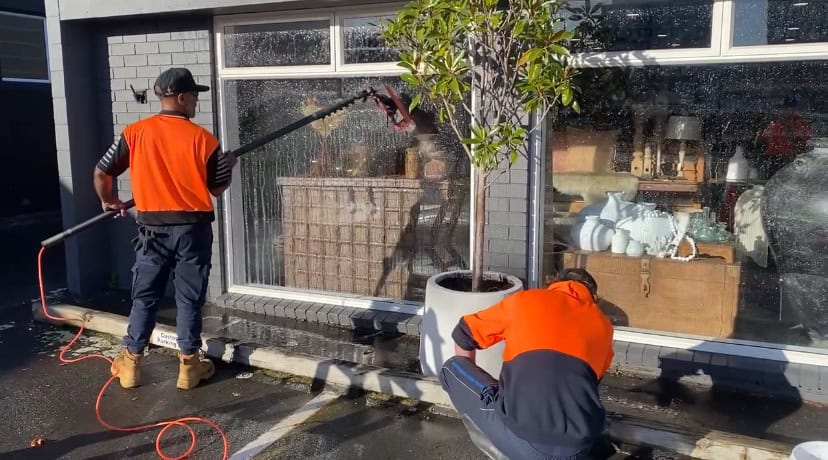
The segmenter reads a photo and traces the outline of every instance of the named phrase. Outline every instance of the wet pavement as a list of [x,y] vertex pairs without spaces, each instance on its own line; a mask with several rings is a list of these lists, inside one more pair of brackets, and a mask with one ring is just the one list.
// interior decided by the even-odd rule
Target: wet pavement
[[[806,404],[796,399],[785,399],[754,395],[717,386],[710,388],[675,381],[611,372],[602,379],[601,396],[610,412],[636,416],[659,423],[668,423],[705,434],[710,431],[722,431],[794,445],[804,441],[828,439],[828,409],[814,404]],[[290,319],[276,318],[208,305],[205,309],[205,331],[235,340],[269,346],[302,354],[419,373],[418,338],[394,333],[373,331],[357,331]],[[110,292],[81,305],[128,316],[129,302],[127,293]],[[159,311],[159,322],[174,325],[174,305],[168,302]]]
[[[74,335],[74,330],[34,322],[27,309],[5,308],[0,311],[0,404],[4,415],[0,420],[0,459],[157,459],[154,443],[160,429],[150,429],[134,433],[122,433],[106,430],[95,418],[95,398],[108,377],[108,364],[102,360],[90,360],[62,366],[57,357],[60,347]],[[231,454],[236,453],[279,425],[324,390],[304,382],[236,365],[217,363],[217,375],[204,385],[187,392],[175,389],[177,362],[169,351],[152,347],[147,353],[143,387],[124,391],[116,383],[108,389],[102,401],[102,415],[106,423],[126,427],[191,416],[207,418],[219,424],[228,437]],[[486,460],[472,444],[461,422],[410,401],[387,400],[381,396],[352,393],[339,396],[307,420],[286,426],[284,437],[265,447],[255,459],[413,459],[417,458]],[[66,357],[72,358],[93,352],[113,358],[120,349],[119,341],[114,337],[86,333]],[[192,459],[221,459],[221,442],[216,432],[206,425],[193,424],[199,440]],[[168,455],[178,455],[188,448],[190,440],[184,429],[172,428],[160,444]],[[678,459],[683,457],[622,446],[622,451],[612,459],[637,458]],[[29,447],[33,439],[43,440],[40,447]]]

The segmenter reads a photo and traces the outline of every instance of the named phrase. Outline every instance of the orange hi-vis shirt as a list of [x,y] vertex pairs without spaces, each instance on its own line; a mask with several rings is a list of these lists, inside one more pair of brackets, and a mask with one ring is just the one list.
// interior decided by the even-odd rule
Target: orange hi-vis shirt
[[139,221],[148,225],[175,225],[215,220],[213,201],[210,189],[227,182],[230,178],[229,166],[216,138],[208,131],[178,113],[163,112],[127,126],[118,140],[101,160],[98,167],[109,175],[120,175],[128,166],[130,170],[131,186]]
[[613,326],[596,303],[587,287],[577,281],[562,281],[551,284],[548,289],[534,289],[519,292],[480,312],[463,316],[452,334],[454,341],[464,350],[485,349],[505,340],[496,412],[510,429],[521,438],[533,442],[553,442],[574,447],[588,444],[601,435],[606,414],[599,397],[598,384],[613,360]]

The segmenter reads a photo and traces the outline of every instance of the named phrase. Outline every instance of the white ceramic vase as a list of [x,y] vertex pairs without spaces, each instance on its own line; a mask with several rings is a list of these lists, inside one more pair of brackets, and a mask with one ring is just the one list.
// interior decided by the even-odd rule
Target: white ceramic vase
[[625,254],[630,241],[629,231],[622,229],[616,229],[613,237],[611,243],[611,252],[615,254]]
[[644,249],[642,243],[634,239],[630,239],[626,249],[626,255],[633,257],[640,257],[644,255]]
[[592,215],[586,216],[584,221],[577,224],[573,227],[571,236],[573,240],[577,242],[580,249],[595,252],[605,251],[610,248],[615,231],[613,228],[605,224],[600,220],[599,216]]

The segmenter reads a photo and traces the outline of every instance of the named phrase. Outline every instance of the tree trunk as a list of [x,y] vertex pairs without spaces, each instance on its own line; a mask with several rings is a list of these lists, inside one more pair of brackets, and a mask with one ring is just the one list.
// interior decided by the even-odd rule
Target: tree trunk
[[487,175],[477,170],[475,184],[475,233],[472,272],[472,292],[479,292],[482,284],[483,276],[483,258],[485,245],[486,199],[486,181]]

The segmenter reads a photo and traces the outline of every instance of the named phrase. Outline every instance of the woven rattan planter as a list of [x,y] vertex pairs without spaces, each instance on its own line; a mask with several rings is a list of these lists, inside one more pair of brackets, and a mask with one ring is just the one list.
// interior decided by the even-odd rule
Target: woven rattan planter
[[[397,177],[384,178],[280,178],[284,229],[284,257],[286,286],[302,289],[319,290],[388,298],[413,300],[411,292],[424,289],[427,276],[414,276],[411,269],[412,256],[424,245],[423,234],[445,232],[458,218],[447,211],[460,198],[467,183],[452,185],[447,181],[427,181]],[[440,222],[433,222],[435,213],[439,215]]]

